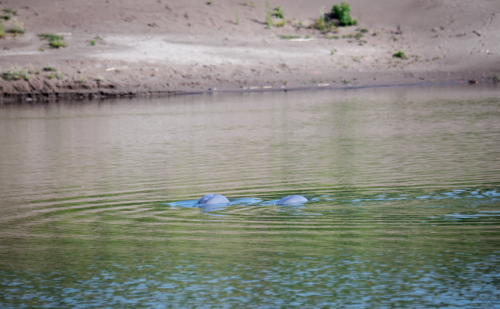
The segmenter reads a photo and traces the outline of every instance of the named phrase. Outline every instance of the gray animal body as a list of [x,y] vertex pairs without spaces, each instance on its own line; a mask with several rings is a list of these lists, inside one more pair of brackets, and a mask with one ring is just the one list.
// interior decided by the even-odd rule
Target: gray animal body
[[229,203],[229,200],[225,197],[223,195],[219,195],[207,194],[200,199],[197,204],[200,205],[207,205],[222,204]]
[[308,199],[300,195],[292,195],[283,198],[278,201],[277,204],[284,205],[296,205],[304,203],[308,201]]

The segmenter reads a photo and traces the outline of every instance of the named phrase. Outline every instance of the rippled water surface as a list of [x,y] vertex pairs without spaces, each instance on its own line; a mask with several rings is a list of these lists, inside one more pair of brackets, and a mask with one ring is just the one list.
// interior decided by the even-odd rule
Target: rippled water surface
[[[262,93],[105,101],[66,102],[0,106],[0,308],[422,308],[500,308],[500,87],[476,85],[472,86],[427,87],[310,92]],[[196,207],[195,200],[208,193],[224,194],[231,202],[223,207]],[[279,198],[298,193],[311,200],[306,204],[293,206],[274,205]]]

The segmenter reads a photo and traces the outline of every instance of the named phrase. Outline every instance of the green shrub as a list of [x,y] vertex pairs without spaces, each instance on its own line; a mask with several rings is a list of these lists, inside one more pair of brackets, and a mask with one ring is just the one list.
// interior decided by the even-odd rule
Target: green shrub
[[0,72],[0,76],[5,80],[10,81],[23,79],[27,81],[29,81],[29,75],[27,74],[32,74],[28,69],[28,71],[22,68],[19,68],[15,66],[5,70],[4,70]]
[[64,37],[59,35],[47,34],[38,34],[38,36],[40,39],[44,39],[48,41],[49,46],[52,48],[56,48],[67,47],[67,45],[64,41]]
[[95,46],[96,45],[96,41],[95,40],[91,40],[90,44],[91,46]]
[[0,15],[0,19],[6,20],[6,21],[11,19],[11,16],[9,15]]
[[7,14],[11,14],[15,16],[19,15],[18,14],[17,10],[13,10],[12,8],[5,8],[4,10],[3,8],[3,12]]
[[408,59],[408,58],[404,52],[400,51],[399,51],[395,53],[394,52],[393,57],[398,58],[405,60]]
[[355,25],[357,24],[357,20],[353,20],[350,14],[350,5],[343,2],[339,5],[334,5],[332,8],[332,13],[333,17],[338,19],[341,26],[350,26]]
[[44,70],[42,71],[53,72],[57,72],[57,69],[51,65],[50,64],[42,69]]
[[3,25],[3,21],[1,19],[0,21],[0,38],[5,38],[6,35],[5,30]]
[[276,27],[284,27],[286,25],[286,21],[284,20],[280,22],[279,22],[272,24]]
[[52,48],[56,48],[67,47],[67,44],[63,41],[55,40],[57,41],[49,41],[49,46]]
[[277,18],[283,19],[286,17],[284,17],[286,13],[282,10],[280,6],[278,6],[274,9],[274,13],[273,15]]
[[268,29],[271,29],[273,25],[273,23],[271,15],[271,10],[270,5],[268,0],[266,3],[266,22]]
[[15,36],[20,34],[24,34],[26,30],[23,23],[22,23],[15,21],[7,30],[7,32],[12,34]]

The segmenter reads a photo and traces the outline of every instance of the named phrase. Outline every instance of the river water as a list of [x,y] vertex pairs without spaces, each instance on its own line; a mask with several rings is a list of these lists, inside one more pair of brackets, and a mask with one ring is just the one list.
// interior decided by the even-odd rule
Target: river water
[[[500,87],[492,85],[412,87],[305,92],[202,95],[123,100],[60,102],[0,106],[0,308],[500,308]],[[194,208],[194,201],[206,193],[223,194],[232,202],[224,207]],[[311,200],[306,204],[293,206],[274,205],[279,198],[298,193]]]

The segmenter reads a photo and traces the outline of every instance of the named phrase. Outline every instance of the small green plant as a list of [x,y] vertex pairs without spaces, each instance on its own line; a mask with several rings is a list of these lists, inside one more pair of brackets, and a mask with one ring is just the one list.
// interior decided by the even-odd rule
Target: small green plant
[[284,20],[280,22],[279,22],[272,24],[276,27],[284,27],[286,25],[286,21]]
[[3,79],[8,81],[19,80],[27,76],[27,74],[23,68],[13,67],[8,69],[0,72],[1,76]]
[[355,25],[357,24],[357,20],[353,20],[350,14],[351,9],[349,4],[343,2],[339,5],[334,5],[332,8],[332,15],[339,20],[339,24],[342,26],[350,26]]
[[11,19],[11,16],[9,15],[0,15],[0,19],[5,20],[7,21]]
[[56,72],[55,77],[59,80],[63,79],[64,78],[64,74],[61,72]]
[[40,52],[44,52],[46,50],[44,48],[40,48],[38,49]]
[[495,76],[492,78],[494,84],[495,83],[499,83],[500,81],[500,79],[497,77]]
[[104,77],[102,76],[97,76],[96,81],[99,82],[103,82],[104,81]]
[[350,80],[344,79],[341,81],[345,84],[347,84],[351,82]]
[[95,46],[96,45],[96,41],[95,40],[91,40],[90,44],[91,46]]
[[336,51],[335,50],[331,50],[331,55],[334,55]]
[[373,33],[372,36],[378,36],[380,33],[377,31]]
[[336,26],[333,21],[332,21],[328,18],[327,17],[321,9],[320,13],[320,17],[319,18],[315,20],[314,24],[308,27],[313,28],[319,30],[323,33],[325,34],[329,32],[338,32],[338,30]]
[[277,18],[284,19],[286,13],[282,10],[280,6],[278,6],[274,9],[274,13],[273,15]]
[[359,29],[361,28],[359,28],[356,30],[362,33],[368,33],[368,29],[364,28]]
[[279,37],[282,39],[293,39],[300,38],[300,36],[290,35],[280,35]]
[[79,83],[84,83],[85,79],[83,77],[81,78],[80,78],[76,81]]
[[399,51],[395,53],[394,52],[393,57],[398,58],[405,60],[409,59],[408,58],[404,52],[400,51]]
[[396,37],[393,37],[393,41],[398,41],[400,40]]
[[245,2],[245,6],[249,7],[247,6],[249,6],[249,1],[247,0]]
[[18,14],[17,10],[15,10],[11,8],[5,8],[4,10],[3,8],[3,12],[7,14],[11,14],[15,16],[19,15]]
[[326,39],[339,39],[339,36],[334,35],[332,36],[325,36]]
[[14,22],[7,30],[7,32],[12,34],[15,36],[25,33],[26,29],[23,23],[15,21]]
[[100,36],[96,36],[95,35],[94,40],[101,40],[102,42],[103,38]]
[[431,60],[439,60],[441,58],[438,54],[436,57]]
[[303,26],[303,24],[300,19],[295,23],[295,25],[294,26],[298,28],[302,28]]
[[273,23],[271,15],[271,10],[269,1],[267,1],[266,4],[266,22],[268,29],[271,29],[273,25]]
[[3,25],[3,21],[1,19],[0,21],[0,38],[3,38],[1,39],[5,38],[6,35],[5,30]]
[[46,77],[49,79],[52,79],[56,76],[52,73]]
[[252,6],[255,10],[256,6],[254,2],[253,3],[252,1]]
[[56,48],[67,47],[67,45],[64,41],[64,37],[59,35],[47,34],[38,34],[38,36],[40,39],[44,39],[48,41],[50,47],[52,48]]
[[237,9],[236,12],[235,21],[236,25],[239,25],[240,21],[238,11]]
[[310,39],[311,38],[309,34],[308,36],[307,34],[306,39]]
[[49,64],[49,65],[43,68],[43,71],[52,72],[57,72],[57,69],[53,66]]
[[212,3],[212,1],[208,1],[207,4],[207,5],[211,5]]
[[63,47],[67,47],[67,44],[63,41],[49,41],[49,45],[52,49],[53,48],[57,49]]

